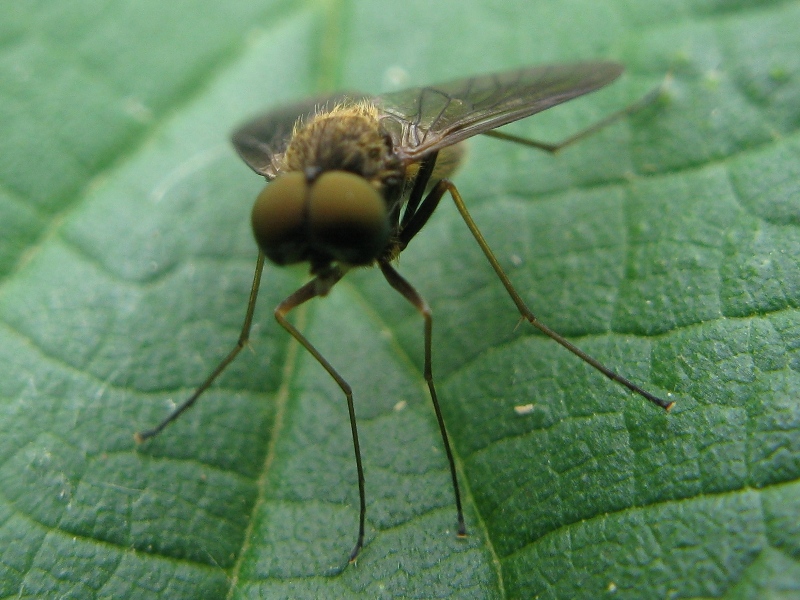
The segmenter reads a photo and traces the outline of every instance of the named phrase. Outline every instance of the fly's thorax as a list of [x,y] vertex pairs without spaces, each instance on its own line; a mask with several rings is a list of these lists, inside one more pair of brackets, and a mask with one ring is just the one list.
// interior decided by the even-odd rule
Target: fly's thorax
[[396,181],[402,178],[403,164],[394,156],[391,140],[381,128],[376,107],[367,101],[354,104],[336,106],[330,111],[317,114],[306,123],[300,123],[296,126],[283,158],[286,171],[300,171],[311,175],[332,170],[346,171],[362,176],[374,186],[379,193],[384,193],[384,188],[396,185]]

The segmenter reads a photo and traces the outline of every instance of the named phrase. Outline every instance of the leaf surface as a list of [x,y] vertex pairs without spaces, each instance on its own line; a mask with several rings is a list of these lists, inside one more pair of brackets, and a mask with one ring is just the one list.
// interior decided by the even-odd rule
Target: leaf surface
[[[490,598],[793,597],[800,588],[800,379],[800,37],[800,2],[570,0],[566,2],[215,2],[200,0],[122,2],[49,0],[8,6],[0,29],[0,489],[0,598]],[[346,405],[336,383],[273,322],[271,309],[308,278],[303,269],[266,268],[250,347],[189,412],[150,443],[136,447],[131,434],[154,425],[195,388],[234,344],[243,318],[257,251],[246,221],[261,181],[236,159],[226,137],[243,120],[282,102],[342,88],[377,93],[529,64],[586,59],[615,59],[628,67],[619,84],[507,128],[513,133],[556,142],[641,97],[669,74],[658,102],[553,157],[487,138],[471,140],[466,162],[454,179],[479,226],[524,299],[543,321],[631,380],[677,402],[669,416],[632,396],[518,320],[515,309],[455,210],[446,200],[401,258],[399,267],[434,310],[434,374],[464,487],[469,538],[458,541],[446,459],[422,375],[422,321],[373,269],[350,273],[328,296],[293,313],[293,319],[354,388],[368,496],[368,541],[357,563],[342,570],[355,539],[359,499]]]

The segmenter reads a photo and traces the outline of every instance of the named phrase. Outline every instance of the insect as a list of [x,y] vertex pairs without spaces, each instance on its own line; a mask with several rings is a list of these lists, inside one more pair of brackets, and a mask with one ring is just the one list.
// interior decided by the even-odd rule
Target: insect
[[325,296],[350,269],[377,265],[390,286],[412,304],[424,321],[424,373],[449,464],[457,515],[457,536],[464,537],[466,532],[456,467],[435,389],[431,365],[432,314],[427,302],[391,264],[425,225],[447,192],[524,320],[611,379],[668,411],[673,404],[653,395],[609,369],[539,321],[518,294],[471,217],[458,190],[448,178],[458,164],[464,140],[480,133],[554,152],[586,136],[653,99],[647,97],[554,146],[492,130],[603,87],[622,74],[622,66],[612,62],[585,62],[535,67],[474,77],[372,97],[360,94],[339,94],[305,101],[267,112],[234,132],[231,140],[242,159],[268,182],[253,206],[252,224],[259,251],[245,319],[237,344],[193,394],[155,428],[136,434],[138,442],[154,436],[190,407],[239,353],[248,339],[265,259],[280,265],[309,262],[312,279],[282,301],[273,312],[277,320],[318,362],[342,389],[347,404],[356,461],[360,507],[357,539],[349,560],[354,562],[364,543],[366,506],[363,469],[351,387],[312,343],[286,318],[289,312],[313,298]]

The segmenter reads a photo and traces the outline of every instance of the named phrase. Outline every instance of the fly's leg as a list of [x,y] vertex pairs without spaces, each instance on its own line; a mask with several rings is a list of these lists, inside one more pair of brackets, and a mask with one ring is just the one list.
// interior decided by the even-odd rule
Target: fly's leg
[[155,427],[149,430],[135,433],[133,438],[140,443],[159,434],[165,427],[175,420],[184,412],[192,406],[205,390],[209,388],[216,379],[236,357],[248,342],[265,259],[264,254],[259,251],[254,276],[243,325],[239,337],[235,346],[191,396]]
[[379,266],[388,283],[412,304],[422,316],[424,320],[424,377],[428,387],[448,460],[454,492],[457,512],[457,537],[466,537],[466,532],[455,462],[436,392],[433,380],[431,360],[432,336],[432,317],[431,310],[427,303],[419,294],[414,287],[403,278],[388,262],[381,260]]
[[652,394],[611,370],[541,322],[526,305],[506,274],[480,231],[469,213],[463,200],[454,184],[450,181],[445,179],[438,182],[425,199],[421,207],[430,202],[434,204],[438,203],[445,192],[449,192],[461,216],[498,277],[501,281],[522,317],[543,333],[593,367],[607,377],[648,400],[654,404],[668,411],[672,408],[675,402],[667,401]]
[[307,283],[279,304],[275,310],[275,317],[279,324],[311,354],[336,382],[346,397],[356,462],[360,506],[358,535],[356,543],[349,557],[349,562],[354,563],[363,546],[365,534],[365,518],[366,512],[365,489],[365,482],[352,391],[351,387],[330,363],[300,331],[285,318],[289,312],[312,298],[325,294],[336,281],[340,280],[344,273],[338,270],[326,276],[324,285],[320,285],[319,277]]
[[[345,273],[337,269],[322,278],[318,277],[304,285],[279,304],[275,311],[275,318],[321,365],[331,376],[346,395],[357,468],[360,505],[359,530],[356,544],[350,556],[350,562],[354,561],[363,546],[365,527],[365,517],[366,511],[364,477],[351,388],[332,366],[306,338],[286,319],[286,315],[293,309],[313,298],[326,293]],[[168,425],[193,405],[196,401],[236,357],[248,342],[265,259],[264,253],[259,252],[242,330],[235,346],[190,397],[153,429],[135,433],[136,442],[142,442],[157,435]]]
[[635,113],[652,104],[662,94],[666,81],[652,90],[639,100],[617,111],[573,135],[557,143],[553,144],[530,139],[494,130],[483,132],[483,135],[539,149],[553,154],[568,146],[587,138],[622,118],[628,115]]

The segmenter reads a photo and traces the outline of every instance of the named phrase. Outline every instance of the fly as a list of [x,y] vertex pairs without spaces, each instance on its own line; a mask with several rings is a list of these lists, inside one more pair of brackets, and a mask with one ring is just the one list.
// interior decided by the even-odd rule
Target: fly
[[424,373],[449,464],[457,515],[457,536],[464,537],[466,532],[456,467],[434,384],[431,365],[432,314],[429,305],[392,264],[430,218],[444,195],[448,194],[524,320],[611,379],[667,411],[673,405],[615,373],[539,321],[522,300],[477,227],[455,185],[448,178],[459,163],[463,141],[479,133],[554,152],[594,132],[651,101],[651,95],[554,146],[492,130],[596,90],[618,79],[624,68],[614,62],[585,62],[535,67],[463,79],[376,96],[341,94],[311,99],[271,111],[245,124],[232,135],[233,144],[243,160],[269,183],[257,197],[252,213],[252,225],[259,252],[243,326],[237,344],[193,394],[155,428],[136,434],[138,442],[153,437],[189,408],[241,351],[248,339],[265,259],[279,265],[308,262],[312,279],[281,302],[274,311],[276,319],[334,379],[346,397],[357,469],[360,510],[357,540],[348,560],[355,561],[364,543],[366,506],[363,469],[351,387],[312,343],[287,319],[288,313],[308,300],[324,296],[353,267],[378,266],[389,285],[414,306],[424,321]]

